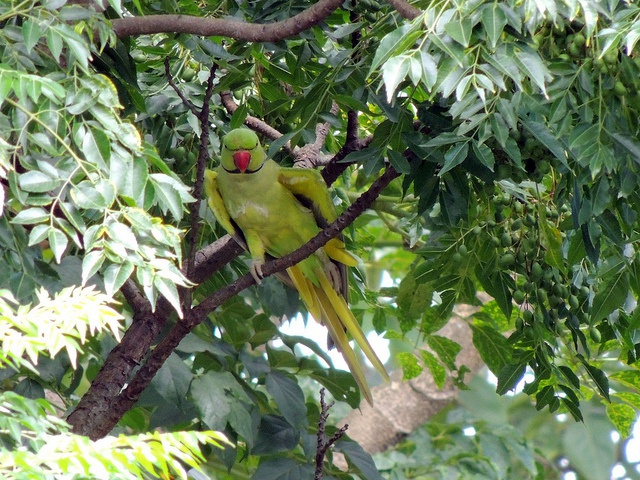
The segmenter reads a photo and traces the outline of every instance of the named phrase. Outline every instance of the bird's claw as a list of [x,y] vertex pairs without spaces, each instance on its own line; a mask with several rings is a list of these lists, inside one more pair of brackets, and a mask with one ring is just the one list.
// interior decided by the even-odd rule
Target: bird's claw
[[261,284],[261,282],[264,277],[262,271],[262,267],[263,269],[264,262],[259,260],[253,260],[250,266],[250,272],[252,276],[255,280],[257,284]]

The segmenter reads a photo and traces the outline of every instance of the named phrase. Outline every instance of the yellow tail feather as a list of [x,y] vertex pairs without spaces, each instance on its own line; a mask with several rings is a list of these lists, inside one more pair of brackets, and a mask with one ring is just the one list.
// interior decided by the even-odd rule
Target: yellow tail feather
[[[331,286],[330,282],[323,272],[317,272],[321,287],[323,292],[329,301],[331,309],[335,312],[341,323],[345,327],[347,331],[360,347],[365,355],[376,369],[383,377],[386,381],[390,380],[387,372],[382,363],[373,350],[359,324],[353,315],[345,301]],[[325,311],[328,309],[324,304]]]
[[334,311],[328,298],[325,296],[325,292],[319,289],[314,289],[324,314],[324,322],[339,351],[340,351],[364,397],[369,404],[373,406],[373,398],[363,369],[358,360],[354,351],[349,344],[349,340],[343,327],[342,323]]
[[344,242],[336,238],[332,238],[324,247],[324,252],[332,259],[345,265],[352,267],[357,266],[358,262],[357,258],[347,251],[345,248]]

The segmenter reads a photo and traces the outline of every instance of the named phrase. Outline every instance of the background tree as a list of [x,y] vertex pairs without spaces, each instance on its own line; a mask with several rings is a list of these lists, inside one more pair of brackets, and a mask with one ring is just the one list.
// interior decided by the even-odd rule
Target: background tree
[[[525,379],[524,391],[539,408],[584,420],[586,401],[596,396],[622,437],[629,437],[640,404],[636,300],[640,292],[638,234],[638,143],[640,9],[633,3],[598,1],[439,1],[408,4],[401,1],[233,2],[112,1],[104,2],[26,1],[0,4],[0,126],[2,286],[21,304],[36,302],[39,285],[54,293],[66,287],[91,284],[120,301],[126,327],[120,342],[107,333],[91,340],[74,362],[67,352],[37,363],[36,370],[14,363],[3,370],[4,388],[32,398],[52,392],[75,432],[98,440],[113,430],[139,434],[151,430],[223,430],[234,446],[206,454],[209,468],[262,478],[304,478],[314,474],[320,383],[340,402],[356,407],[361,399],[351,376],[333,368],[325,350],[311,339],[283,334],[271,319],[294,316],[301,308],[295,295],[272,278],[255,289],[238,246],[217,227],[201,198],[203,169],[218,152],[221,135],[245,123],[271,142],[268,153],[279,162],[322,169],[344,214],[307,246],[264,267],[269,275],[301,259],[342,231],[363,262],[351,282],[353,310],[366,326],[392,339],[392,361],[409,381],[427,369],[434,387],[465,384],[480,363],[457,358],[465,341],[441,334],[458,302],[481,308],[465,320],[476,352],[497,378],[497,393],[507,394]],[[347,473],[335,469],[329,451],[324,472],[344,478],[352,474],[380,478],[372,462],[357,444],[342,438],[333,446],[349,460]],[[516,463],[476,470],[499,479],[517,471],[534,478],[553,464]],[[480,307],[477,292],[488,293],[494,300]],[[299,354],[298,345],[308,346],[316,356]]]

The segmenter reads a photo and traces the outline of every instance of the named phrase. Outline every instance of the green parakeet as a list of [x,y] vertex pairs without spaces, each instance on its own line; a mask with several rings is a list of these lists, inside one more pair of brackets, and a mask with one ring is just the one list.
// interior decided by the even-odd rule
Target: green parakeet
[[[225,230],[236,238],[241,238],[253,259],[249,270],[259,284],[266,255],[278,258],[293,252],[314,237],[322,228],[335,220],[337,215],[328,190],[319,173],[313,170],[280,167],[276,162],[267,158],[256,134],[249,129],[239,128],[228,133],[222,141],[221,162],[215,171],[205,171],[205,189],[210,207]],[[353,338],[374,366],[387,381],[388,375],[349,308],[346,299],[347,286],[346,266],[355,266],[357,262],[340,239],[334,238],[308,258],[288,269],[285,281],[296,288],[311,315],[328,328],[330,337],[342,354],[365,398],[372,404],[372,398],[362,367],[349,343],[348,335]]]

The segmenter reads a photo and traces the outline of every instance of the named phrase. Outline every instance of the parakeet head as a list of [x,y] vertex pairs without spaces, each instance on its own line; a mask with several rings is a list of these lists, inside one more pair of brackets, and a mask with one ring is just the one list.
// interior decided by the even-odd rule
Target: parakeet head
[[257,136],[255,132],[246,128],[239,128],[231,131],[222,139],[221,165],[228,173],[253,173],[261,169],[266,156]]

